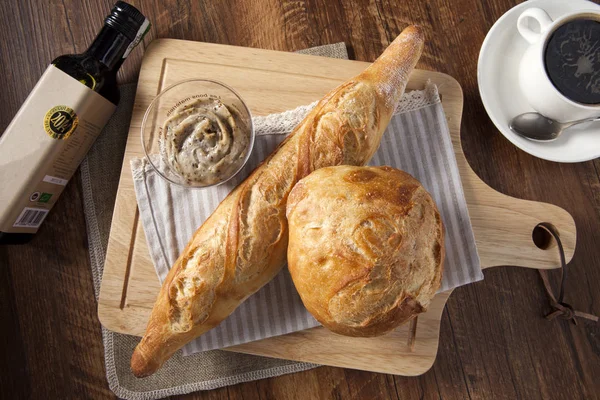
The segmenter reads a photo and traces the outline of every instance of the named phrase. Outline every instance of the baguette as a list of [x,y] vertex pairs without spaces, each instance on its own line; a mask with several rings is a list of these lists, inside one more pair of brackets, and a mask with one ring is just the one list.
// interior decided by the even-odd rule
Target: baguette
[[425,37],[420,27],[410,26],[403,31],[375,62],[359,75],[339,86],[324,97],[285,141],[246,179],[230,193],[197,231],[169,272],[155,303],[143,338],[134,351],[131,361],[131,369],[135,376],[142,377],[153,373],[182,346],[216,326],[228,316],[247,298],[272,279],[285,264],[288,240],[287,222],[285,214],[288,195],[298,180],[319,168],[344,164],[363,165],[367,163],[379,146],[380,140],[403,93],[409,76],[421,54]]

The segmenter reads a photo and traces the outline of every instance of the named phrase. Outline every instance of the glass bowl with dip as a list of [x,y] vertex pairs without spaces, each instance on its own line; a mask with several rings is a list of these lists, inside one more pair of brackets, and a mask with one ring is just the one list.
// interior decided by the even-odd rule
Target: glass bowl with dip
[[206,79],[190,79],[173,84],[161,92],[150,104],[143,118],[141,132],[143,149],[149,163],[161,177],[174,184],[189,188],[201,188],[219,185],[233,178],[243,167],[249,159],[254,144],[255,134],[250,111],[243,100],[233,89],[222,83]]

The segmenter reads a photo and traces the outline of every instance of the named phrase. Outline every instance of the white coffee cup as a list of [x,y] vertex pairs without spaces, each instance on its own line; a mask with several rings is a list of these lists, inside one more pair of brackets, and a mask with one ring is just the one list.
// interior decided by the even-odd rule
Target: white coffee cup
[[[566,14],[555,20],[550,17],[547,12],[539,8],[528,8],[518,18],[517,27],[520,34],[530,44],[521,61],[519,69],[519,83],[524,95],[532,107],[541,114],[561,122],[566,122],[593,117],[600,115],[600,105],[589,105],[575,102],[564,96],[552,83],[546,71],[544,60],[544,54],[548,40],[557,28],[570,21],[583,18],[600,20],[600,13],[596,10],[587,10]],[[540,28],[539,32],[531,28],[532,19],[538,22]]]

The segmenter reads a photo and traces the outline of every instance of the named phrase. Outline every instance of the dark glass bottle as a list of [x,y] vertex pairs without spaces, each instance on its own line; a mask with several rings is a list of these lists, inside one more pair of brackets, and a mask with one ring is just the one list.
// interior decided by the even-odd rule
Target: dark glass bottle
[[105,19],[105,24],[89,48],[82,54],[60,56],[54,60],[52,64],[98,93],[116,105],[119,100],[119,93],[116,81],[116,74],[124,61],[131,44],[136,45],[136,37],[140,28],[145,21],[145,17],[134,7],[120,0],[115,5],[109,16]]
[[[105,19],[103,27],[89,48],[83,54],[63,55],[58,57],[51,63],[56,67],[96,92],[114,104],[118,104],[120,97],[116,79],[116,74],[132,48],[136,46],[143,37],[149,25],[143,14],[134,7],[122,1],[118,1],[113,8],[109,16]],[[35,233],[10,233],[0,231],[0,244],[20,244],[28,242],[33,237]]]

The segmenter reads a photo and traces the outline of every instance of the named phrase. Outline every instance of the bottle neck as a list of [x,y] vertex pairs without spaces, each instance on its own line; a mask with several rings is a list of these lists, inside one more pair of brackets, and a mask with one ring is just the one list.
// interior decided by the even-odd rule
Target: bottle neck
[[124,35],[108,25],[104,25],[101,31],[87,50],[86,54],[95,58],[103,64],[110,70],[116,72],[124,61],[125,59],[123,56],[131,41]]

